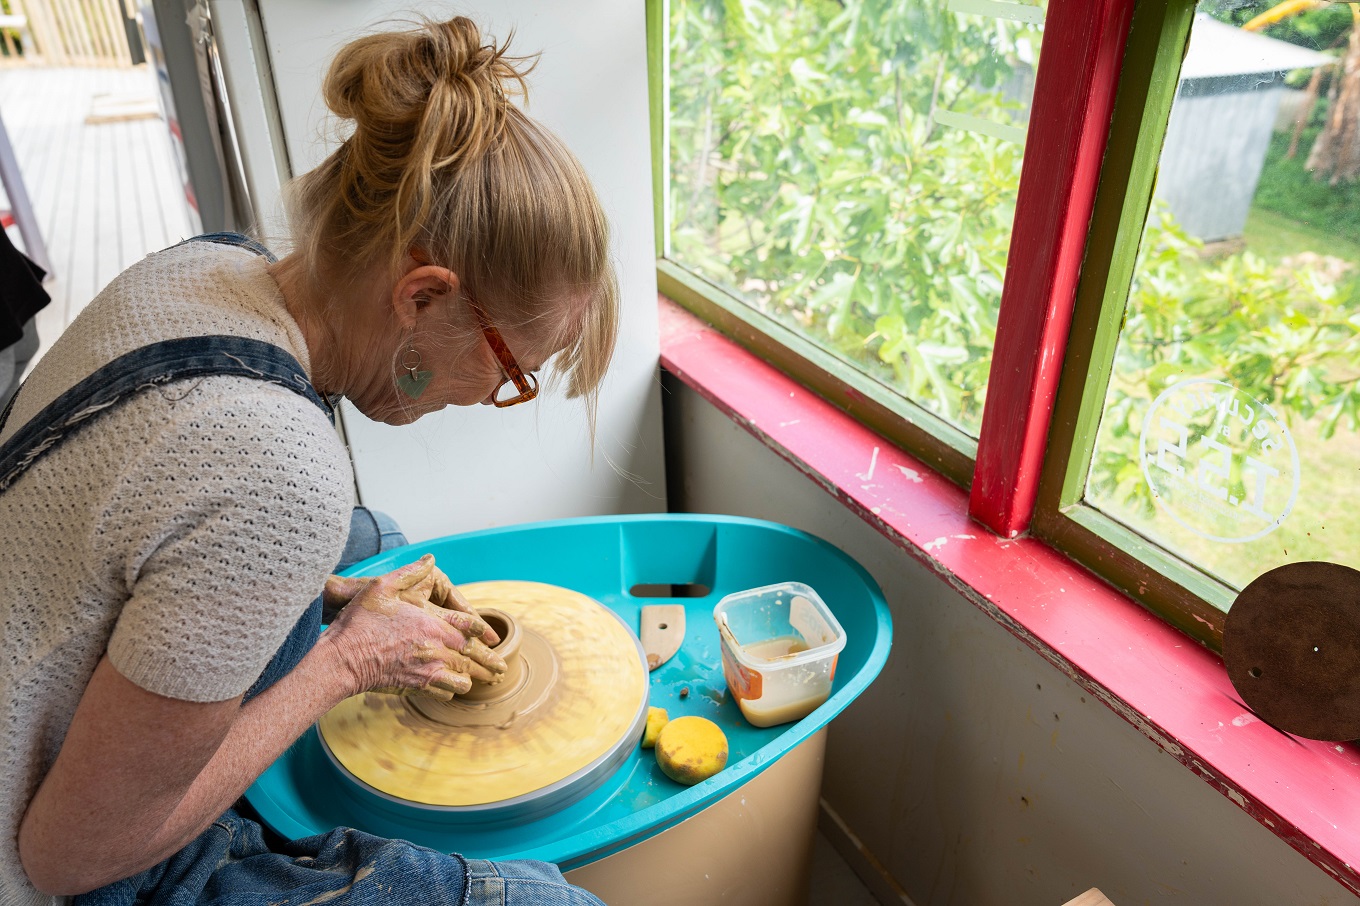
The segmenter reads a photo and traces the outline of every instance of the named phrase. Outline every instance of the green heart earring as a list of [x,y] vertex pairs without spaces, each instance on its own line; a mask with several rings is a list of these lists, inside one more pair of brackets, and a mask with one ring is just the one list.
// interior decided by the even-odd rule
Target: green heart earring
[[433,377],[433,371],[419,369],[422,361],[420,353],[412,346],[403,354],[400,364],[408,373],[400,375],[396,380],[397,385],[410,399],[418,399],[423,393]]

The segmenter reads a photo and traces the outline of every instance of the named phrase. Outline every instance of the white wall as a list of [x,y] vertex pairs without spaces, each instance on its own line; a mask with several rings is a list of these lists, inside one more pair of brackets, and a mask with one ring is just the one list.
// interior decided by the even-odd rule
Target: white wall
[[891,657],[874,685],[831,725],[823,796],[918,906],[1055,906],[1096,885],[1117,904],[1358,904],[1360,900],[1123,721],[692,391],[669,377],[664,398],[672,509],[724,513],[776,520],[825,538],[858,559],[880,582],[892,610],[896,636]]
[[573,0],[569,3],[544,3],[533,0],[477,0],[456,4],[414,4],[388,0],[259,0],[288,151],[295,173],[317,164],[331,146],[318,86],[335,48],[359,34],[398,20],[415,8],[428,17],[468,14],[489,34],[500,37],[515,31],[514,50],[520,53],[542,52],[542,61],[531,77],[529,112],[559,135],[583,162],[611,219],[624,308],[618,353],[601,395],[598,441],[593,462],[581,404],[550,392],[533,403],[505,410],[482,407],[451,408],[405,428],[374,424],[346,405],[343,415],[362,500],[395,516],[413,540],[495,525],[569,516],[665,510],[656,360],[657,347],[644,4],[630,0]]

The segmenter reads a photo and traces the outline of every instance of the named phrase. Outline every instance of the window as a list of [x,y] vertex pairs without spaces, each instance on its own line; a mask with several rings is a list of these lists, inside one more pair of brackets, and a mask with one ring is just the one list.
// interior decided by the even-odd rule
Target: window
[[874,0],[730,3],[719,0],[670,0],[667,24],[665,190],[661,193],[663,280],[695,287],[759,329],[796,337],[801,353],[813,348],[843,380],[880,400],[900,417],[929,425],[934,435],[971,456],[981,420],[1005,269],[1044,13],[1043,0]]
[[[1086,310],[1089,332],[1074,332],[1072,366],[1088,372],[1064,387],[1070,429],[1053,435],[1066,467],[1056,471],[1038,521],[1041,529],[1195,635],[1214,645],[1236,593],[1257,575],[1283,563],[1319,559],[1360,565],[1354,540],[1360,531],[1344,503],[1360,465],[1356,389],[1360,369],[1360,243],[1360,184],[1345,182],[1341,152],[1358,141],[1355,110],[1346,120],[1339,76],[1344,55],[1357,52],[1356,15],[1347,3],[1288,11],[1270,2],[1205,0],[1167,5],[1160,15],[1137,16],[1096,217],[1114,222],[1108,247],[1094,231],[1077,315]],[[1187,45],[1183,66],[1163,48]]]
[[[1360,510],[1344,503],[1360,468],[1360,87],[1342,79],[1348,57],[1360,62],[1360,15],[1353,4],[1279,4],[1265,0],[1163,0],[1137,3],[1124,45],[1117,97],[1081,274],[1034,518],[1034,530],[1211,646],[1221,639],[1222,616],[1238,590],[1266,568],[1299,559],[1329,559],[1360,566]],[[659,274],[663,289],[854,413],[967,486],[980,446],[1020,434],[1009,412],[982,424],[999,304],[1006,283],[1012,224],[1041,205],[1018,187],[1041,34],[1068,53],[1081,23],[1078,4],[1024,5],[996,0],[854,0],[820,3],[670,1],[661,20],[668,27]]]

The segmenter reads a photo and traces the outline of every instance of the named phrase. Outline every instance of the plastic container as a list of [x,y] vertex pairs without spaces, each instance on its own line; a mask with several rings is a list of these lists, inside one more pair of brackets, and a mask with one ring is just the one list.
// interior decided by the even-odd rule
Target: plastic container
[[831,691],[838,656],[846,644],[846,634],[824,602],[810,586],[796,582],[783,582],[732,594],[721,599],[713,611],[719,631],[723,669],[727,686],[746,720],[756,727],[770,727],[801,719],[825,702]]

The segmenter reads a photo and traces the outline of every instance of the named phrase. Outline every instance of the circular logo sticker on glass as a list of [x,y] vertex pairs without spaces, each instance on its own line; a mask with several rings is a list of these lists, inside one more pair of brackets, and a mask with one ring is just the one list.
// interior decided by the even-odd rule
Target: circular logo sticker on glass
[[1154,497],[1172,519],[1197,535],[1221,542],[1246,542],[1263,536],[1277,528],[1292,511],[1299,489],[1299,458],[1293,439],[1283,422],[1270,407],[1224,382],[1195,379],[1169,386],[1152,402],[1139,439],[1139,462]]

